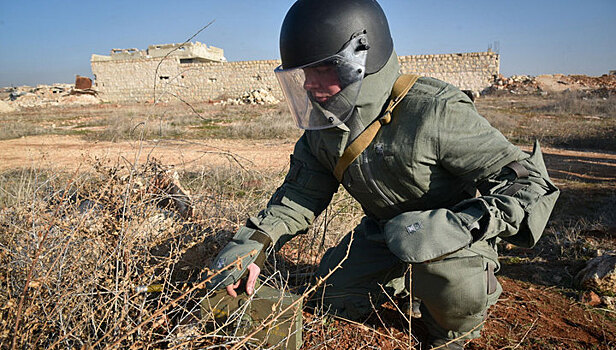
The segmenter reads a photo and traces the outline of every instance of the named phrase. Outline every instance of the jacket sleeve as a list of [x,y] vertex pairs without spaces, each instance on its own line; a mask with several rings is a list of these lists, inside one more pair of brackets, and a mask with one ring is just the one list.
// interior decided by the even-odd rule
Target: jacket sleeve
[[456,205],[452,210],[462,213],[472,221],[476,221],[478,229],[474,234],[474,240],[487,239],[497,236],[511,243],[524,247],[530,247],[534,246],[542,234],[559,194],[559,190],[549,178],[543,159],[539,143],[535,142],[534,148],[531,156],[519,161],[510,163],[499,171],[478,182],[477,185],[480,196],[466,200]]
[[[291,160],[290,169],[281,187],[277,189],[265,208],[257,216],[249,218],[246,224],[237,232],[233,238],[219,253],[210,266],[216,272],[209,284],[210,288],[219,288],[238,282],[245,273],[247,266],[252,263],[262,266],[266,256],[272,246],[277,249],[297,234],[306,232],[308,228],[316,217],[326,208],[339,185],[331,172],[324,168],[312,154],[303,135],[296,145]],[[235,263],[238,259],[242,259],[240,264]]]
[[469,227],[473,227],[472,233],[474,240],[487,239],[498,236],[519,245],[529,247],[534,245],[542,233],[559,193],[549,178],[538,143],[530,156],[513,145],[497,130],[478,114],[473,104],[463,96],[459,99],[447,100],[443,105],[439,120],[438,137],[439,161],[447,170],[465,180],[471,180],[479,192],[479,196],[462,202],[451,208]]
[[276,191],[268,203],[266,209],[262,210],[256,217],[251,217],[248,221],[247,226],[261,230],[271,237],[277,249],[297,234],[305,233],[315,218],[327,207],[338,188],[339,184],[331,172],[322,165],[311,152],[305,135],[297,141],[290,163],[290,168],[282,185]]
[[471,244],[475,241],[488,239],[498,236],[518,245],[528,247],[533,246],[541,235],[558,196],[558,190],[549,179],[538,144],[530,157],[513,145],[497,130],[478,114],[473,104],[463,95],[457,100],[455,96],[435,104],[435,129],[437,134],[433,139],[436,145],[438,164],[457,177],[461,183],[472,184],[478,193],[477,197],[465,200],[451,207],[401,213],[385,224],[384,229],[387,245],[392,252],[405,262],[418,263],[441,257]]

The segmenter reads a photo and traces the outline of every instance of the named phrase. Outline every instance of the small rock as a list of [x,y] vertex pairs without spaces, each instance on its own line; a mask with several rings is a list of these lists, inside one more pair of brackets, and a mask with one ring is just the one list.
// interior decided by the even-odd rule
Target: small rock
[[242,105],[247,104],[252,105],[256,104],[260,105],[269,104],[278,104],[280,101],[275,98],[269,91],[261,89],[256,89],[244,93],[239,97],[234,99],[230,98],[225,101],[221,101],[214,104],[218,104],[227,105],[227,104],[234,105]]
[[590,306],[595,307],[601,305],[602,302],[601,299],[595,292],[591,291],[587,291],[582,295],[581,300],[584,303]]
[[578,287],[588,289],[594,290],[602,294],[612,295],[616,294],[616,254],[607,252],[588,261],[586,265],[574,278],[574,282]]

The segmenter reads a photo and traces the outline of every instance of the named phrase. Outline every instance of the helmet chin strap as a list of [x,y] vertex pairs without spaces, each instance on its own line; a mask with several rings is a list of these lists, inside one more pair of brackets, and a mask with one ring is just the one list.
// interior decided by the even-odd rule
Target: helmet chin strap
[[[345,89],[332,97],[322,105],[313,101],[314,111],[321,113],[327,118],[334,118],[335,124],[340,124],[338,128],[343,128],[350,133],[347,142],[348,143],[352,142],[366,127],[359,116],[360,111],[356,107],[345,95],[354,89],[359,87],[360,82],[356,82],[350,89]],[[342,113],[339,118],[334,115],[335,112]]]
[[326,102],[322,103],[315,101],[311,94],[308,94],[310,100],[313,107],[310,118],[317,118],[320,120],[326,120],[334,127],[346,121],[355,108],[354,102],[361,86],[361,81],[357,81],[349,85],[335,95],[329,98]]

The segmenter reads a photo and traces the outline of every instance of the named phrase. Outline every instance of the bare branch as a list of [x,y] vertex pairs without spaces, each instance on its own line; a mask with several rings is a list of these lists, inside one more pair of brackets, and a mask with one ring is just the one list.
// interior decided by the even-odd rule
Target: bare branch
[[160,66],[165,59],[173,52],[177,50],[184,45],[189,42],[200,33],[214,23],[214,19],[200,29],[198,31],[185,41],[179,46],[168,52],[159,62],[156,67],[154,76],[153,97],[153,101],[156,102],[156,87],[158,72]]

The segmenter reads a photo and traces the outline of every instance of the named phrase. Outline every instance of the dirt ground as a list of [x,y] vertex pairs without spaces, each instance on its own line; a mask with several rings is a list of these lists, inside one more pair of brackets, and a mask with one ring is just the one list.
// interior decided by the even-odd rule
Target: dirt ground
[[88,160],[105,158],[112,161],[124,159],[132,163],[144,163],[148,157],[156,158],[166,165],[192,169],[198,168],[204,165],[213,166],[224,165],[234,161],[251,170],[261,170],[280,171],[287,167],[293,148],[293,143],[286,141],[235,140],[177,141],[108,142],[102,141],[90,142],[78,136],[46,135],[40,135],[0,141],[0,171],[10,169],[37,166],[57,167],[69,170],[73,169]]
[[568,89],[571,90],[596,89],[601,88],[612,89],[612,90],[616,88],[616,77],[612,75],[606,75],[599,77],[590,77],[583,75],[573,75],[567,76],[560,74],[555,74],[553,75],[542,75],[535,77],[535,79],[541,89],[545,91],[560,92]]
[[[157,158],[166,165],[192,169],[198,168],[206,164],[210,166],[224,165],[235,161],[252,170],[282,171],[288,166],[289,158],[294,146],[292,142],[281,140],[222,140],[210,139],[206,141],[174,141],[108,142],[100,141],[92,143],[78,136],[42,135],[0,141],[0,171],[24,167],[57,167],[69,170],[74,169],[87,160],[97,158],[105,158],[115,160],[125,159],[132,163],[136,161],[142,163],[149,157]],[[597,182],[609,182],[616,181],[616,154],[566,150],[541,147],[551,176],[557,182],[564,179]],[[532,150],[528,147],[522,147],[527,153]]]

